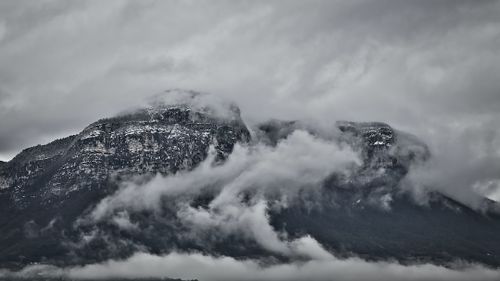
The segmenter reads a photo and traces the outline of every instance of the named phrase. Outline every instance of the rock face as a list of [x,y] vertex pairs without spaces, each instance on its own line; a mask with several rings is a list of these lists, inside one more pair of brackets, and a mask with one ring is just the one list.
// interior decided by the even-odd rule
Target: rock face
[[209,146],[214,145],[220,160],[224,158],[231,152],[235,142],[247,142],[250,137],[249,132],[240,118],[237,108],[232,119],[220,119],[207,113],[194,111],[187,105],[158,105],[129,114],[97,121],[85,128],[80,134],[55,141],[45,145],[36,146],[25,150],[4,166],[0,172],[1,189],[10,189],[17,206],[23,208],[29,204],[29,193],[31,186],[36,186],[37,200],[45,204],[54,198],[68,197],[73,192],[84,189],[88,190],[99,189],[111,176],[120,177],[150,173],[168,174],[194,167],[206,157]]
[[[238,257],[255,257],[271,255],[254,244],[234,237],[218,239],[211,245],[197,244],[178,235],[184,230],[172,220],[167,207],[162,215],[142,211],[132,216],[141,231],[125,232],[116,226],[103,224],[96,227],[77,226],[76,222],[102,199],[118,190],[120,182],[139,176],[169,175],[192,169],[206,158],[210,149],[214,149],[217,161],[221,164],[231,153],[236,142],[250,146],[256,141],[273,147],[297,129],[306,130],[322,139],[321,133],[296,121],[271,121],[258,125],[254,132],[255,138],[251,143],[249,131],[241,119],[239,109],[233,105],[226,105],[222,108],[199,104],[190,100],[172,103],[157,99],[151,105],[116,117],[100,120],[90,125],[78,134],[49,143],[26,149],[9,162],[0,164],[0,267],[21,266],[27,263],[44,261],[57,264],[98,262],[110,258],[123,258],[137,250],[136,245],[153,253],[165,253],[173,249],[192,250]],[[426,145],[411,135],[398,131],[383,123],[337,122],[338,143],[352,147],[361,156],[363,164],[356,168],[349,177],[332,173],[321,185],[321,198],[316,198],[319,208],[311,208],[298,201],[283,209],[269,211],[270,222],[275,230],[288,233],[291,238],[309,234],[330,251],[340,256],[357,255],[371,259],[395,259],[406,262],[418,260],[445,263],[458,258],[500,267],[500,218],[478,213],[440,194],[433,194],[428,206],[419,205],[397,187],[413,165],[431,157]],[[212,199],[201,196],[196,203],[201,207]],[[100,233],[100,238],[88,243],[80,243]],[[198,93],[188,92],[189,96],[196,100]]]

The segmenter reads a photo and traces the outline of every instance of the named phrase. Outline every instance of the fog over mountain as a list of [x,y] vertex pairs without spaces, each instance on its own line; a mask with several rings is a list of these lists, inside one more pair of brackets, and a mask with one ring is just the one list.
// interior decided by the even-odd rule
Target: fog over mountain
[[0,277],[44,275],[63,278],[156,277],[209,280],[496,280],[500,278],[500,198],[500,1],[366,1],[125,1],[1,0],[0,6],[0,239]]

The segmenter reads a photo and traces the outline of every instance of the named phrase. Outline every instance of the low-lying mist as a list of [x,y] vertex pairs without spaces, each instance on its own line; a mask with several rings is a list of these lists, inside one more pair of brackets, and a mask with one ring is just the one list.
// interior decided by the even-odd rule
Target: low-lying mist
[[163,256],[146,253],[138,253],[125,260],[111,260],[103,263],[67,268],[60,268],[42,265],[29,266],[18,273],[0,272],[0,277],[20,278],[39,277],[69,278],[75,280],[105,280],[109,278],[122,278],[126,279],[137,278],[181,278],[187,280],[196,279],[206,281],[229,281],[234,280],[257,281],[291,281],[314,280],[322,281],[333,280],[340,281],[357,280],[361,281],[376,280],[453,281],[465,281],[474,280],[491,281],[500,279],[500,271],[473,264],[458,263],[452,267],[445,267],[429,264],[404,265],[396,262],[371,262],[358,258],[338,259],[333,257],[326,259],[315,259],[303,262],[295,262],[267,265],[257,260],[248,259],[240,260],[230,257],[221,256],[217,257],[196,253],[183,253],[173,252]]

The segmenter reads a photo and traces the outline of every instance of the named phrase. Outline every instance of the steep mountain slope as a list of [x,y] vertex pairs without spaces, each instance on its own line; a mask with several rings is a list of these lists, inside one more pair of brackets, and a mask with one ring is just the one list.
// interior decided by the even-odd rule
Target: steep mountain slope
[[[426,161],[431,155],[426,145],[415,137],[398,131],[383,123],[337,122],[338,131],[329,136],[296,121],[271,121],[258,125],[251,140],[249,131],[241,119],[239,109],[233,105],[215,106],[210,103],[198,103],[199,93],[187,92],[189,99],[174,103],[158,99],[149,106],[116,117],[100,120],[88,126],[79,134],[27,149],[0,167],[0,266],[18,267],[30,262],[46,262],[60,265],[90,263],[109,259],[126,257],[139,250],[159,254],[174,250],[193,251],[244,258],[263,258],[273,261],[294,258],[286,250],[269,248],[244,233],[249,229],[238,230],[229,223],[239,214],[243,214],[243,222],[248,222],[265,200],[263,219],[268,218],[272,231],[286,243],[307,235],[318,241],[324,248],[338,256],[358,255],[368,259],[394,259],[404,262],[420,261],[446,263],[460,259],[500,267],[500,217],[493,213],[480,213],[439,193],[430,193],[427,204],[419,204],[400,187],[412,166]],[[182,220],[181,215],[205,227],[222,212],[214,202],[219,202],[228,191],[219,187],[238,184],[245,180],[244,170],[251,168],[225,167],[238,164],[231,156],[242,157],[242,145],[247,156],[257,150],[273,153],[298,131],[305,132],[307,139],[318,140],[323,144],[333,143],[338,149],[349,148],[359,155],[360,163],[348,165],[346,173],[333,172],[311,189],[299,189],[286,204],[281,199],[291,195],[279,193],[296,183],[271,179],[271,183],[283,186],[268,193],[260,193],[258,180],[233,195],[237,202],[214,228],[201,228],[202,236],[197,235],[193,225]],[[138,204],[151,204],[133,192],[130,201],[119,201],[108,218],[91,220],[97,207],[131,190],[124,188],[132,184],[138,191],[163,190],[168,181],[176,196],[155,198],[159,208],[139,208]],[[204,186],[199,190],[177,190],[185,185]],[[215,172],[237,169],[234,178]],[[200,173],[205,177],[200,182],[195,179]],[[283,169],[276,166],[264,166],[268,169]],[[207,163],[212,154],[214,163]],[[223,235],[220,229],[231,230]],[[165,193],[150,193],[157,197]]]

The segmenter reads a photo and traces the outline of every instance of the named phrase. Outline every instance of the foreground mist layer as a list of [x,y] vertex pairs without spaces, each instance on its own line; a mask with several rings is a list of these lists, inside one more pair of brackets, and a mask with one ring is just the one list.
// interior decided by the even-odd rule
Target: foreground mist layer
[[9,162],[0,164],[0,266],[19,269],[31,263],[51,264],[61,267],[86,265],[110,260],[132,258],[138,253],[166,257],[177,252],[196,255],[222,257],[268,264],[327,261],[337,258],[358,258],[380,262],[393,260],[406,264],[432,263],[438,265],[450,265],[458,261],[500,267],[500,220],[495,202],[485,199],[473,206],[432,189],[415,190],[407,175],[432,156],[422,140],[381,123],[332,122],[327,128],[296,121],[271,121],[248,128],[241,118],[238,107],[195,92],[170,91],[157,97],[148,106],[90,124],[80,133],[51,143],[26,149]]

